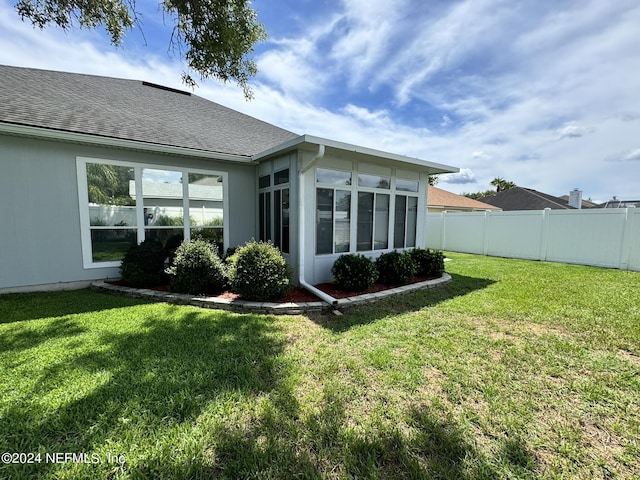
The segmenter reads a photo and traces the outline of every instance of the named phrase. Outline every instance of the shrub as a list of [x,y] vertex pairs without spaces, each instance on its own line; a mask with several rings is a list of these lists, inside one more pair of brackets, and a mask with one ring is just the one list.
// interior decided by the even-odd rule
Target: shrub
[[123,259],[120,267],[120,271],[123,281],[127,284],[134,287],[143,288],[153,287],[165,281],[164,270],[164,264],[167,254],[161,243],[151,239],[147,239],[139,244],[135,244],[130,247]]
[[285,259],[277,248],[270,243],[258,242],[254,240],[238,248],[234,254],[227,259],[229,272],[229,281],[233,291],[248,300],[264,301],[282,297],[290,287],[290,271]]
[[444,256],[440,251],[417,248],[410,251],[410,254],[417,266],[417,275],[425,277],[429,277],[438,278],[442,276],[444,272]]
[[378,273],[374,262],[369,258],[361,254],[346,254],[340,256],[334,263],[331,271],[333,275],[336,286],[342,289],[356,292],[365,290],[371,287],[376,281],[378,277]]
[[376,265],[378,272],[380,282],[389,285],[399,285],[406,284],[416,274],[417,268],[416,264],[411,257],[410,252],[401,252],[394,251],[380,255],[376,261]]
[[218,254],[216,246],[203,240],[195,240],[188,242],[183,242],[176,250],[173,264],[165,271],[169,276],[171,290],[176,292],[193,294],[218,293],[224,289],[226,282],[226,269]]

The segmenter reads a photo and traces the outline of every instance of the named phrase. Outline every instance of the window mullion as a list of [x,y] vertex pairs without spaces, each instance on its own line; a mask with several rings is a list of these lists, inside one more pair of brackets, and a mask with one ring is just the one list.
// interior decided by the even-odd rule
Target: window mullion
[[145,238],[145,228],[144,205],[143,195],[142,176],[142,167],[134,167],[135,190],[137,234],[138,243],[141,243]]
[[190,218],[189,211],[190,207],[189,188],[189,175],[187,170],[182,170],[182,176],[183,180],[182,183],[183,205],[183,225],[184,223],[183,237],[186,242],[190,240]]

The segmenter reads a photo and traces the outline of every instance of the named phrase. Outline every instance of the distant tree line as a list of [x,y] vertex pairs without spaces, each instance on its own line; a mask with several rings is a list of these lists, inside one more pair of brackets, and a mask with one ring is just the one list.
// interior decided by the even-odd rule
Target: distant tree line
[[508,181],[500,177],[496,177],[489,183],[496,188],[483,191],[472,193],[464,193],[461,195],[474,199],[478,199],[493,195],[499,192],[510,189],[517,186],[514,182]]

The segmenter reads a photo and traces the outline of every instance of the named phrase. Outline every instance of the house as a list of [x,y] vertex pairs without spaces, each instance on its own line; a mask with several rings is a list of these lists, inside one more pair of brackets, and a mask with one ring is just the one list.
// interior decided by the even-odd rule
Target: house
[[451,212],[459,212],[482,211],[491,210],[498,211],[502,210],[501,208],[469,198],[465,196],[455,194],[431,185],[428,188],[428,200],[427,207],[428,213],[439,213],[444,211]]
[[548,208],[555,210],[558,209],[574,209],[575,207],[571,206],[567,200],[537,191],[533,189],[525,188],[517,186],[509,189],[500,191],[493,195],[477,199],[481,202],[489,204],[500,208],[504,211],[529,210],[542,210]]
[[596,208],[626,208],[631,207],[640,208],[640,200],[621,200],[614,196],[613,195],[612,199],[596,206]]
[[374,258],[384,251],[425,246],[425,208],[429,175],[458,171],[449,166],[313,136],[295,134],[189,93],[147,82],[5,66],[0,66],[0,218],[2,241],[0,251],[0,292],[81,287],[93,280],[118,277],[120,261],[131,244],[151,237],[164,241],[190,238],[197,233],[216,238],[222,249],[238,246],[253,238],[273,241],[281,250],[294,270],[295,283],[306,286],[331,279],[330,268],[340,253],[358,252]]

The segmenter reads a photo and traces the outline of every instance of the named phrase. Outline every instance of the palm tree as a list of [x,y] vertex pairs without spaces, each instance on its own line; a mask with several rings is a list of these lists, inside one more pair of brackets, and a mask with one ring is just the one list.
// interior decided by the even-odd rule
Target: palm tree
[[517,186],[514,182],[508,181],[500,177],[496,177],[489,183],[492,185],[496,187],[496,191],[498,192],[510,189]]

